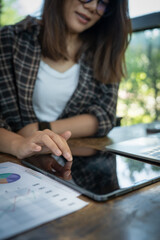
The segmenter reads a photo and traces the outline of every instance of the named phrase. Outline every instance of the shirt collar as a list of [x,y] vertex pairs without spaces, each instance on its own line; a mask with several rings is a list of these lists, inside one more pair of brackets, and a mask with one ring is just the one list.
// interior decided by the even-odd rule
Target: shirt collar
[[25,19],[21,21],[16,24],[15,25],[15,32],[18,33],[22,32],[27,30],[29,32],[33,32],[34,36],[37,37],[39,35],[40,31],[40,24],[38,22],[37,18],[33,17],[32,18],[29,14]]

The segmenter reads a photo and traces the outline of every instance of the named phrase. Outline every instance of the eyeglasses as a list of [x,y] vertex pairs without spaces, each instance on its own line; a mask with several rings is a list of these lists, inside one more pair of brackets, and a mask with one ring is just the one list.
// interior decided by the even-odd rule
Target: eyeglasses
[[[104,17],[108,15],[109,2],[106,2],[102,0],[98,0],[96,11],[99,16],[104,16]],[[94,0],[79,0],[80,2],[86,4]]]

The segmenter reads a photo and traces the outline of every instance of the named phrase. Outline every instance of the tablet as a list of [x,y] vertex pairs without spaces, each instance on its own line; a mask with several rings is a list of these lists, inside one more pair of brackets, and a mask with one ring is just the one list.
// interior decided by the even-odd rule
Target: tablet
[[156,182],[160,180],[160,167],[152,164],[125,157],[118,155],[113,154],[106,151],[98,151],[88,155],[83,154],[83,150],[81,149],[80,157],[77,155],[73,157],[73,161],[71,162],[66,161],[63,157],[57,157],[50,155],[38,155],[24,159],[22,162],[23,164],[48,176],[70,187],[92,199],[98,201],[105,201],[112,198],[131,192],[135,190]]

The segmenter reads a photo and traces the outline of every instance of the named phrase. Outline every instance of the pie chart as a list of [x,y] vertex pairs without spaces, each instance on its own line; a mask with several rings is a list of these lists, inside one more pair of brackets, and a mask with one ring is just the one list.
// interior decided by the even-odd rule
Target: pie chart
[[12,183],[20,179],[20,175],[13,173],[2,173],[4,174],[0,174],[0,184],[3,184]]

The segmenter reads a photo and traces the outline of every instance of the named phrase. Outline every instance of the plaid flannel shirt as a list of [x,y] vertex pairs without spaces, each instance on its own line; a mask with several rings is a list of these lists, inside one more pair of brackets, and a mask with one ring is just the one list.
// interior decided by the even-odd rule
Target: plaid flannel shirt
[[[38,71],[41,57],[41,47],[38,39],[40,28],[35,18],[29,16],[24,20],[14,25],[6,26],[0,29],[0,127],[16,132],[17,131],[26,125],[38,121],[38,120],[33,109],[32,100],[32,96]],[[117,98],[118,84],[109,84],[105,85],[93,78],[93,70],[89,66],[85,60],[85,54],[82,55],[80,62],[80,72],[78,85],[74,93],[66,105],[65,109],[59,117],[59,119],[62,119],[85,113],[89,113],[95,115],[99,122],[98,130],[96,136],[104,136],[110,131],[115,124],[116,118],[116,110]]]

